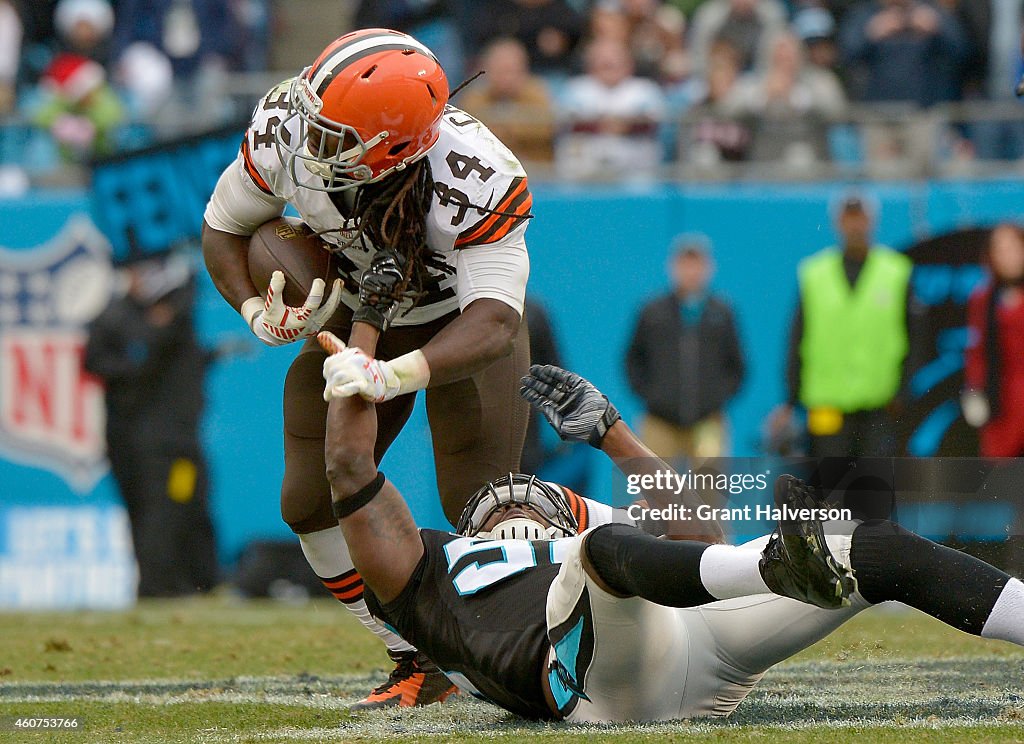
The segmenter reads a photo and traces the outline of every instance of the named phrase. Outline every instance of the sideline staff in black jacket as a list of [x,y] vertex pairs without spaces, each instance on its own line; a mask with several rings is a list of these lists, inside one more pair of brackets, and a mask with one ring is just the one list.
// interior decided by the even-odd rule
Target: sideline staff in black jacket
[[732,312],[727,302],[707,292],[714,267],[705,238],[684,235],[676,241],[676,248],[669,264],[672,291],[648,303],[641,311],[626,357],[627,374],[631,388],[644,402],[647,413],[641,426],[641,437],[654,452],[666,459],[685,457],[707,458],[727,455],[728,446],[726,426],[722,409],[738,390],[744,378],[745,366]]
[[207,472],[199,435],[205,373],[212,356],[197,341],[192,318],[195,289],[192,268],[185,258],[161,256],[131,262],[122,267],[127,279],[127,292],[113,301],[90,325],[83,366],[106,384],[106,440],[111,470],[127,509],[139,572],[139,597],[179,596],[212,589],[218,577],[213,526],[209,512]]

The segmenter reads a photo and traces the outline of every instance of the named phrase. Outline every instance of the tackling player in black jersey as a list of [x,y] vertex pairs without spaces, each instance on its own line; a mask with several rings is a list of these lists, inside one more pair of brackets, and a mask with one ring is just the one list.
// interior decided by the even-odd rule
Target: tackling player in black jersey
[[[469,501],[457,534],[417,528],[398,490],[377,471],[373,456],[376,422],[374,404],[349,393],[348,349],[336,337],[324,332],[319,339],[331,356],[324,367],[328,400],[327,460],[335,513],[368,591],[366,600],[375,615],[429,656],[460,688],[527,718],[580,721],[654,720],[730,714],[769,667],[819,640],[861,610],[879,601],[900,600],[966,632],[1024,645],[1024,584],[982,561],[931,542],[882,519],[851,524],[826,534],[820,522],[782,522],[774,534],[739,547],[720,544],[721,532],[714,523],[696,523],[697,540],[662,540],[625,523],[604,523],[576,535],[579,526],[564,491],[525,476],[511,476],[488,485]],[[604,451],[627,473],[657,460],[633,435],[606,398],[585,379],[554,367],[534,367],[524,381],[523,395],[543,413],[563,438],[588,442]],[[776,501],[798,509],[820,505],[820,494],[789,475],[776,482]],[[372,355],[373,339],[356,339],[351,339]]]

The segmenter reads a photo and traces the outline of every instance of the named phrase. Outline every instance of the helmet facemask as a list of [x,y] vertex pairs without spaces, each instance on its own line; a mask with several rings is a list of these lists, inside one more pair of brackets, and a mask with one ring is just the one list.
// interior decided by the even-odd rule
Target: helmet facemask
[[[563,493],[556,488],[532,476],[511,474],[488,483],[474,494],[462,512],[456,530],[460,534],[472,537],[496,539],[523,539],[532,540],[555,539],[577,535],[578,524]],[[498,512],[516,505],[530,507],[536,518],[516,517],[499,522],[490,531],[484,532],[483,527]]]
[[[386,130],[376,133],[366,141],[354,127],[319,116],[324,103],[308,85],[308,68],[292,81],[286,118],[278,126],[275,133],[275,142],[279,156],[291,175],[295,183],[311,189],[329,192],[340,192],[380,180],[394,171],[404,169],[408,163],[426,153],[417,153],[375,176],[372,168],[364,162],[371,149],[385,144],[391,133]],[[289,124],[298,119],[298,137],[289,131]],[[315,175],[311,181],[302,170]],[[316,153],[310,149],[310,143],[316,144]]]

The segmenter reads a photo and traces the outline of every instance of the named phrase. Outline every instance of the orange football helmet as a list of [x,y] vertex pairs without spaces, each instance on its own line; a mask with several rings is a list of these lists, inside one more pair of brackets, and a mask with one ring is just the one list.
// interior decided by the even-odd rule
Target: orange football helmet
[[[328,192],[342,191],[381,179],[423,157],[438,140],[441,117],[450,95],[446,75],[432,52],[409,35],[386,29],[367,29],[349,33],[332,42],[313,63],[291,82],[286,120],[276,130],[277,150],[298,185]],[[299,122],[299,138],[287,126],[295,117]],[[300,164],[319,178],[310,179],[298,170]]]

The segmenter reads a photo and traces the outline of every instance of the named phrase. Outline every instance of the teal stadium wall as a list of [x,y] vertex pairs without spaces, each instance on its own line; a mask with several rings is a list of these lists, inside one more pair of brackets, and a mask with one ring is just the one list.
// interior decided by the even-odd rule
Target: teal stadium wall
[[[567,365],[596,382],[619,406],[627,420],[634,420],[640,411],[624,380],[623,353],[639,305],[665,288],[665,263],[671,238],[679,232],[703,232],[711,238],[718,268],[713,287],[730,299],[735,307],[750,369],[747,383],[730,408],[735,454],[755,456],[762,417],[782,398],[784,345],[796,294],[795,267],[800,258],[834,241],[828,206],[848,186],[833,183],[806,185],[761,184],[633,188],[575,187],[533,184],[536,216],[527,232],[532,262],[530,291],[548,307]],[[280,390],[293,350],[255,347],[252,355],[222,362],[210,373],[204,436],[212,468],[214,509],[222,557],[230,563],[249,539],[290,535],[278,514],[278,489],[282,471]],[[900,248],[933,234],[1020,217],[1024,187],[1017,179],[966,182],[896,183],[869,188],[882,205],[877,235],[881,241]],[[0,245],[18,253],[0,254],[4,262],[49,240],[71,216],[92,209],[88,193],[48,192],[0,202]],[[116,497],[109,477],[80,494],[47,468],[23,464],[24,458],[0,459],[0,523],[4,510],[20,506],[112,504]],[[427,424],[421,405],[385,461],[384,470],[406,495],[423,526],[444,526],[435,491]],[[203,338],[209,342],[247,333],[239,319],[204,278],[197,316]],[[588,460],[594,495],[607,499],[611,493],[611,473],[598,456]],[[0,529],[0,557],[11,536]]]

